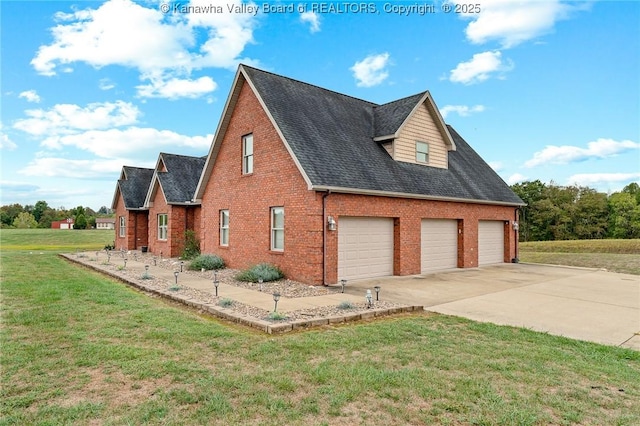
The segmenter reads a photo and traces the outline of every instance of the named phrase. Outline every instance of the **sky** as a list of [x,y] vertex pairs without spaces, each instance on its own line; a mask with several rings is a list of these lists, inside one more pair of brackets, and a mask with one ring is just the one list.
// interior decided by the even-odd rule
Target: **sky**
[[122,165],[154,168],[160,152],[197,156],[207,155],[239,63],[245,64],[380,104],[429,90],[446,122],[454,127],[508,184],[537,179],[559,185],[582,185],[610,194],[640,179],[640,1],[478,0],[472,4],[456,1],[314,2],[215,0],[184,1],[112,0],[104,1],[0,1],[0,156],[0,204],[32,205],[43,199],[53,208],[110,207]]

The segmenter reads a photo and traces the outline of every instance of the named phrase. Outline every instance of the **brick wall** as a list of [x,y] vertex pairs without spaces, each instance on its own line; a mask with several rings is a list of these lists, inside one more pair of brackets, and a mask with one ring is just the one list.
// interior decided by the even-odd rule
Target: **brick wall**
[[[244,268],[257,263],[266,262],[277,264],[287,276],[306,282],[322,283],[322,197],[308,190],[305,182],[271,123],[248,85],[244,84],[222,143],[202,200],[201,225],[201,244],[203,253],[214,253],[220,255],[230,268]],[[285,247],[283,252],[272,251],[270,239],[270,207],[285,207]],[[249,175],[242,175],[242,136],[253,133],[254,151],[254,172]],[[229,247],[220,246],[219,215],[220,209],[228,209],[230,214]]]

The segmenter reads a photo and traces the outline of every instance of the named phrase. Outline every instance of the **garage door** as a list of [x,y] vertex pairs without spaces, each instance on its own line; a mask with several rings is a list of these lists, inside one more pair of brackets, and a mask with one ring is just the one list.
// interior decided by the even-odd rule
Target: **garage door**
[[479,221],[478,237],[479,243],[478,256],[479,254],[479,265],[485,265],[505,262],[504,261],[504,226],[503,221]]
[[435,219],[423,219],[421,229],[421,269],[422,273],[426,273],[441,270],[455,268],[458,266],[458,225],[457,220]]
[[359,279],[393,275],[393,219],[387,218],[340,217],[338,223],[338,279]]

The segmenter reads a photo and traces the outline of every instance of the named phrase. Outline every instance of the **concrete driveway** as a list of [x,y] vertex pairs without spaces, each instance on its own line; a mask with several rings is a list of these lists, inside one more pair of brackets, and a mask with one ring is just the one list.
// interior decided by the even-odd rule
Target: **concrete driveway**
[[424,305],[426,310],[497,324],[523,327],[542,332],[610,345],[627,347],[640,350],[640,276],[614,273],[594,269],[528,264],[503,264],[475,269],[464,269],[420,276],[392,277],[348,282],[346,292],[353,294],[363,294],[377,285],[381,286],[380,299],[403,303]]

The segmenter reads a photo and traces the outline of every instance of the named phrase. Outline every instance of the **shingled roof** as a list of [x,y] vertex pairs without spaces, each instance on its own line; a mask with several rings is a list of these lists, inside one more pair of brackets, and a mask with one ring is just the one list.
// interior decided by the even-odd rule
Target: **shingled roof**
[[[382,105],[362,100],[278,75],[241,65],[213,144],[210,156],[217,153],[215,145],[220,142],[229,122],[241,83],[247,81],[264,105],[293,156],[310,189],[342,192],[417,198],[456,200],[497,204],[522,205],[522,201],[481,157],[449,126],[442,125],[442,130],[451,145],[447,169],[396,161],[373,139],[395,134],[416,106],[431,96],[424,92]],[[212,167],[213,159],[209,158],[206,168]],[[206,169],[202,179],[207,179],[210,171]],[[204,187],[201,180],[199,189]]]
[[[168,204],[190,204],[192,200],[207,157],[196,157],[164,153],[160,153],[158,163],[164,164],[165,171],[156,171],[157,181],[162,189],[165,199]],[[156,189],[156,180],[153,180],[147,196],[147,204]]]
[[112,204],[113,209],[117,201],[118,190],[122,195],[124,205],[127,210],[135,210],[144,209],[145,198],[147,194],[154,171],[153,169],[127,166],[123,166],[120,178],[117,182],[116,190]]

